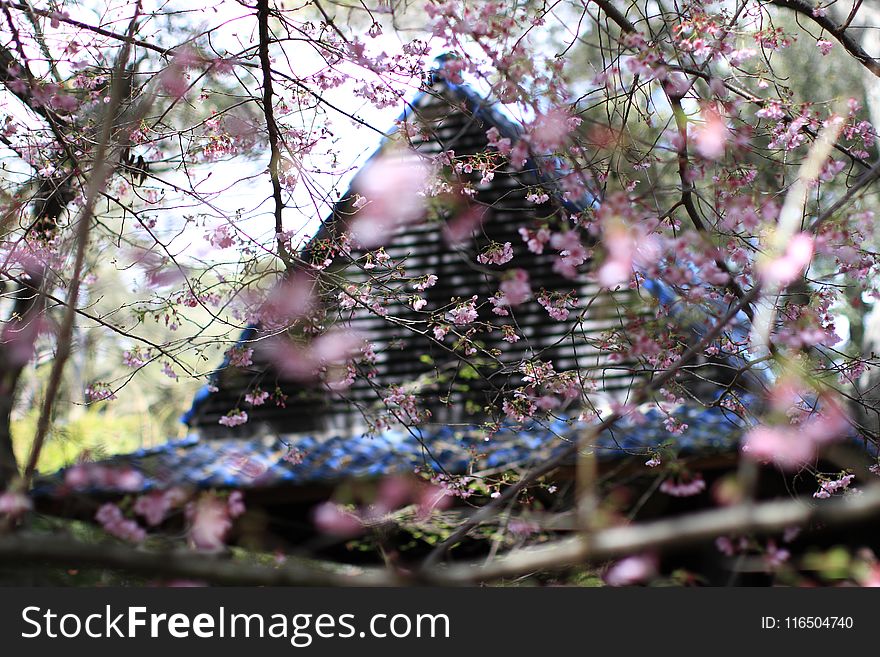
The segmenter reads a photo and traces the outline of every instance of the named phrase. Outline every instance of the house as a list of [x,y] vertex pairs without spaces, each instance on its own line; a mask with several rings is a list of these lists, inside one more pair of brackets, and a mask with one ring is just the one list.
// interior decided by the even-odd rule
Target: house
[[[340,325],[353,330],[371,346],[369,357],[361,353],[356,366],[370,371],[341,390],[283,371],[273,347],[276,331],[256,324],[243,331],[238,346],[247,359],[228,357],[183,417],[191,433],[186,439],[108,459],[103,465],[137,470],[139,491],[176,486],[248,489],[248,501],[274,508],[326,498],[337,484],[421,469],[428,476],[463,474],[495,476],[509,469],[525,470],[566,448],[599,415],[628,400],[634,387],[651,374],[619,348],[634,328],[678,332],[695,340],[700,330],[690,317],[679,326],[657,325],[657,304],[676,304],[675,296],[659,282],[646,280],[640,288],[603,289],[590,274],[589,260],[574,275],[557,272],[556,255],[549,246],[542,255],[529,251],[519,229],[537,230],[562,215],[595,210],[599,192],[567,198],[558,181],[567,174],[561,162],[531,152],[524,167],[513,167],[491,149],[487,132],[515,142],[523,130],[499,108],[466,85],[448,80],[442,62],[400,119],[416,152],[430,157],[454,151],[455,157],[484,154],[493,172],[444,169],[452,189],[470,188],[470,195],[450,194],[433,205],[424,221],[406,223],[385,241],[382,263],[354,247],[347,253],[329,252],[326,245],[358,217],[358,185],[393,144],[387,142],[363,168],[298,260],[323,263],[320,275],[305,267],[293,276],[311,276],[327,311],[311,329],[316,335]],[[644,462],[661,453],[700,461],[700,467],[733,461],[744,424],[736,409],[747,398],[746,379],[731,381],[724,362],[702,362],[700,376],[680,381],[689,394],[667,404],[650,403],[636,419],[625,420],[596,438],[594,447],[604,469],[650,473]],[[553,365],[553,373],[570,373],[576,387],[590,381],[586,395],[564,398],[550,414],[533,420],[515,411],[500,419],[484,409],[503,405],[529,374],[520,364],[536,359]],[[504,269],[526,268],[536,297],[544,293],[545,304],[533,299],[497,315],[486,301],[498,292],[500,268],[480,264],[478,256],[489,246],[511,244],[512,255]],[[488,323],[509,328],[471,333],[448,316],[476,295],[480,302],[473,324]],[[391,389],[431,414],[417,422],[393,422],[388,415],[407,415],[399,400],[388,400]],[[480,215],[464,237],[449,238],[449,224],[474,209]],[[78,492],[103,497],[120,492],[115,484],[96,480],[77,488]],[[64,471],[37,484],[44,496],[68,491]],[[369,276],[377,276],[384,286],[362,302]],[[563,302],[566,294],[588,301],[573,311]],[[416,290],[414,281],[425,281],[435,275],[437,283]],[[731,403],[716,403],[722,386]],[[426,303],[417,311],[410,302],[414,295]],[[438,325],[449,330],[439,337],[431,328]]]

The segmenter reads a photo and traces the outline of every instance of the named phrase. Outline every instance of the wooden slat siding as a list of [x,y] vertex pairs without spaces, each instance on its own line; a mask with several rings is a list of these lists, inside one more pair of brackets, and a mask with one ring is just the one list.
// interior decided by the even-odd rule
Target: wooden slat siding
[[[610,294],[593,283],[567,280],[551,270],[556,254],[549,246],[543,256],[529,253],[517,230],[554,212],[550,204],[536,206],[525,199],[535,178],[529,172],[499,170],[491,184],[479,186],[475,201],[489,208],[480,236],[464,249],[452,249],[443,242],[440,221],[428,221],[400,230],[384,248],[394,262],[403,261],[407,277],[437,274],[439,283],[421,294],[429,303],[426,310],[437,310],[456,298],[465,300],[476,293],[482,302],[497,291],[499,279],[475,269],[476,257],[490,241],[513,243],[515,259],[502,267],[480,267],[494,272],[521,266],[529,272],[533,290],[575,290],[580,303],[566,322],[557,322],[534,300],[512,310],[510,317],[497,317],[486,304],[478,320],[496,324],[515,323],[522,338],[516,345],[503,341],[499,331],[475,336],[488,350],[501,350],[502,372],[486,369],[487,380],[455,380],[456,385],[468,384],[470,391],[450,393],[448,405],[439,404],[438,398],[447,394],[451,384],[444,383],[424,392],[422,402],[432,410],[434,422],[475,422],[485,418],[463,414],[466,400],[481,406],[499,404],[497,389],[519,384],[518,363],[530,357],[552,362],[557,371],[576,369],[597,380],[601,391],[623,398],[632,385],[640,366],[633,362],[611,362],[608,354],[597,348],[596,341],[606,331],[621,330],[625,312],[650,312],[648,304],[629,289]],[[360,308],[342,313],[340,318],[375,344],[377,373],[370,383],[360,379],[341,397],[310,388],[298,382],[278,380],[261,349],[255,350],[254,365],[248,372],[227,370],[221,376],[220,389],[203,404],[195,423],[204,433],[221,435],[231,432],[216,422],[236,406],[249,412],[250,423],[233,431],[248,432],[262,422],[281,432],[344,428],[361,423],[359,406],[369,408],[379,404],[375,387],[409,383],[438,369],[455,368],[456,358],[433,342]],[[424,96],[417,113],[430,129],[431,137],[413,142],[415,148],[426,155],[454,149],[456,156],[480,153],[488,149],[483,122],[444,100],[442,83],[436,87],[438,97]],[[261,388],[271,392],[277,383],[288,396],[285,409],[271,404],[251,409],[243,403],[244,394],[257,378],[262,378]],[[425,313],[417,313],[406,305],[395,301],[387,306],[389,316],[420,322],[417,329],[430,332]],[[333,269],[355,283],[367,280],[366,273],[352,263],[336,262]],[[420,360],[423,355],[431,357],[434,366]],[[579,313],[592,300],[589,309],[581,319]],[[450,334],[445,343],[449,347],[455,340]],[[334,230],[328,221],[324,231]]]

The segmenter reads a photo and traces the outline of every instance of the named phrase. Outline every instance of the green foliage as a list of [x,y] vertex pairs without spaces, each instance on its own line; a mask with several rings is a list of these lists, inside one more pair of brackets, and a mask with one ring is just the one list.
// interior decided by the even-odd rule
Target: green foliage
[[[156,421],[147,414],[132,414],[118,415],[92,408],[77,416],[58,420],[53,424],[44,447],[41,452],[38,468],[42,472],[51,472],[75,462],[81,455],[87,454],[94,458],[133,451],[141,447],[157,444],[165,439],[165,434],[157,430]],[[38,415],[38,409],[31,409],[21,418],[12,423],[13,442],[19,463],[24,463],[28,455],[32,438],[35,434]]]

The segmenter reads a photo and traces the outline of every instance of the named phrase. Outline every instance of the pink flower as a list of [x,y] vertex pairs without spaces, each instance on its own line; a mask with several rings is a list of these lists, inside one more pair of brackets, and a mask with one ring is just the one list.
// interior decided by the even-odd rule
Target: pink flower
[[430,274],[418,283],[414,284],[414,288],[419,291],[423,291],[433,286],[437,283],[438,279],[437,275]]
[[316,283],[312,275],[297,275],[274,287],[259,311],[259,318],[262,323],[272,326],[286,326],[293,321],[309,314],[314,307],[316,302],[314,291]]
[[511,140],[508,138],[502,138],[497,128],[493,127],[488,130],[486,134],[488,142],[488,145],[496,149],[503,155],[509,155],[511,151]]
[[74,489],[82,489],[91,486],[107,489],[115,489],[127,492],[132,492],[140,490],[144,484],[143,476],[136,470],[130,467],[113,468],[95,464],[79,464],[68,469],[65,473],[65,485]]
[[545,203],[549,201],[550,197],[546,192],[531,192],[526,196],[526,200],[530,202],[534,203],[538,205]]
[[13,321],[6,321],[0,334],[0,341],[4,346],[4,357],[10,366],[20,366],[29,362],[33,358],[35,342],[43,326],[44,319],[29,316],[26,321],[17,322]]
[[728,557],[733,557],[736,553],[736,549],[730,538],[726,536],[719,536],[715,541],[715,545],[719,552]]
[[282,458],[286,462],[292,465],[297,465],[301,464],[304,460],[306,456],[306,452],[295,448],[290,447],[287,452]]
[[61,20],[64,19],[69,19],[69,13],[66,11],[57,12],[59,11],[54,11],[49,14],[50,20],[50,26],[54,29],[60,28]]
[[501,327],[503,336],[502,339],[511,344],[518,342],[521,338],[516,332],[513,326],[508,325],[504,325]]
[[477,257],[478,262],[482,264],[490,264],[501,265],[510,261],[513,257],[512,243],[506,241],[503,245],[493,242],[484,252]]
[[218,423],[224,426],[233,427],[245,424],[248,420],[248,416],[246,412],[238,409],[235,409],[219,419]]
[[5,491],[0,496],[0,516],[6,516],[12,518],[17,518],[32,508],[32,503],[29,497],[19,492]]
[[164,491],[156,491],[140,496],[136,501],[133,508],[134,513],[144,518],[148,525],[155,527],[162,523],[171,507],[171,501]]
[[763,264],[760,273],[765,282],[776,284],[780,286],[786,286],[799,277],[812,260],[814,249],[814,239],[806,233],[797,233],[789,242],[782,256]]
[[113,400],[117,398],[113,391],[108,384],[101,382],[96,382],[87,386],[84,392],[87,401],[92,402],[111,400]]
[[697,152],[706,159],[716,160],[724,156],[726,143],[731,136],[722,116],[714,109],[705,108],[702,113],[704,124],[694,132],[694,141]]
[[637,244],[634,234],[621,219],[613,219],[605,224],[603,232],[603,242],[606,252],[606,258],[597,275],[600,285],[607,288],[612,288],[618,285],[627,283],[632,275],[632,268],[638,249],[642,250],[640,261],[647,262],[654,260],[659,256],[654,241],[647,236],[643,236],[643,244]]
[[778,427],[758,426],[749,431],[744,438],[742,450],[748,457],[760,462],[773,462],[785,469],[795,469],[809,461],[815,455],[815,448],[811,441],[806,439],[793,427]]
[[832,49],[833,49],[834,43],[828,40],[823,39],[819,39],[817,42],[817,46],[823,56],[827,56]]
[[551,234],[549,228],[543,227],[535,231],[531,231],[524,227],[520,227],[518,231],[530,252],[537,254],[543,254],[544,246],[551,240]]
[[148,350],[143,354],[138,347],[133,350],[123,352],[123,364],[130,367],[137,368],[144,366],[152,357],[152,353]]
[[821,396],[819,409],[798,425],[766,426],[758,426],[750,430],[743,439],[742,451],[749,457],[760,462],[773,462],[785,469],[796,469],[815,458],[818,450],[823,445],[837,439],[847,431],[849,426],[847,418],[840,405],[831,397]]
[[603,579],[608,586],[628,586],[645,582],[657,574],[657,558],[652,555],[633,555],[616,562],[607,569],[603,575]]
[[314,524],[319,531],[326,534],[343,538],[351,538],[364,532],[363,522],[353,513],[330,501],[317,505],[312,514]]
[[96,521],[98,521],[108,533],[116,537],[129,542],[139,543],[146,539],[146,532],[134,521],[129,519],[125,519],[121,511],[117,505],[110,503],[106,503],[100,507],[95,516]]
[[270,342],[267,348],[277,368],[286,376],[302,380],[317,379],[323,370],[339,368],[359,350],[363,343],[363,337],[351,330],[335,328],[316,338],[308,346],[302,346],[290,340],[277,338]]
[[534,401],[524,394],[517,392],[512,399],[507,399],[503,401],[502,408],[503,412],[510,418],[519,423],[523,422],[527,419],[532,417],[538,408]]
[[790,552],[786,548],[778,548],[774,540],[769,539],[764,557],[767,567],[771,569],[777,568],[785,563],[790,558]]
[[359,194],[366,200],[357,211],[351,226],[352,238],[364,248],[372,248],[388,242],[399,228],[422,218],[425,205],[424,197],[431,171],[425,160],[412,152],[382,154],[365,168],[356,178],[355,185]]
[[177,380],[178,376],[170,362],[165,361],[163,364],[162,372],[167,376],[172,379]]
[[263,406],[269,397],[269,393],[258,389],[252,392],[245,394],[245,402],[253,406]]
[[554,270],[569,278],[574,278],[577,274],[576,268],[584,263],[589,255],[582,243],[578,232],[574,230],[570,230],[565,232],[555,233],[551,236],[550,241],[551,246],[559,251],[559,258],[554,264]]
[[564,145],[565,140],[569,133],[577,127],[581,121],[579,117],[572,117],[567,110],[560,108],[550,109],[546,114],[539,115],[529,127],[529,138],[533,146],[540,151],[550,151],[557,150]]
[[563,295],[558,292],[549,293],[544,289],[537,298],[538,303],[545,309],[550,317],[559,321],[565,321],[568,317],[570,313],[567,306],[572,302],[569,295]]
[[705,481],[700,474],[676,479],[672,478],[666,479],[661,485],[659,489],[662,492],[674,497],[687,497],[694,496],[702,492],[706,487]]
[[187,506],[187,518],[189,522],[188,533],[188,539],[191,547],[198,550],[215,551],[222,549],[225,544],[226,536],[232,525],[229,508],[227,504],[211,494],[203,494],[197,502],[191,503]]
[[777,121],[783,118],[785,114],[778,102],[772,101],[760,110],[756,112],[756,116],[760,118],[764,118]]
[[230,226],[225,224],[216,228],[211,232],[207,236],[209,243],[216,248],[221,249],[231,248],[235,244],[234,235]]
[[458,246],[464,244],[470,239],[483,223],[487,217],[488,211],[487,207],[477,204],[472,204],[464,211],[447,221],[443,228],[443,233],[444,239],[449,246]]
[[509,273],[499,285],[499,289],[503,296],[503,301],[505,305],[514,307],[526,302],[532,296],[532,291],[529,282],[529,277],[527,271],[518,268]]
[[253,349],[248,347],[240,346],[235,346],[226,351],[229,366],[234,367],[247,367],[253,364],[252,358],[253,354]]
[[452,310],[447,313],[447,318],[456,325],[465,325],[474,321],[479,317],[475,305],[478,296],[474,295],[471,300],[465,303],[461,303]]
[[173,98],[178,99],[184,96],[189,89],[190,85],[189,78],[187,72],[194,67],[198,63],[199,59],[196,53],[192,49],[186,48],[182,48],[174,57],[166,68],[159,76],[160,83],[164,91]]
[[236,518],[244,514],[246,509],[243,499],[243,493],[237,490],[230,493],[227,502],[228,511],[231,518]]
[[854,478],[854,474],[847,474],[835,480],[828,480],[820,481],[820,488],[813,495],[814,498],[821,499],[826,499],[832,496],[833,494],[847,489]]

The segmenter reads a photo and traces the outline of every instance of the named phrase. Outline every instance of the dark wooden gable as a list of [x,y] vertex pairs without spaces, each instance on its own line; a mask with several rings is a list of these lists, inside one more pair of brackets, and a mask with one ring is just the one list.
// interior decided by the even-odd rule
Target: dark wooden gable
[[[262,423],[279,432],[343,429],[361,425],[364,414],[383,407],[379,396],[392,384],[409,386],[432,413],[431,423],[478,423],[488,419],[481,409],[501,406],[501,390],[520,383],[519,363],[525,358],[552,362],[556,371],[577,370],[601,393],[623,399],[640,367],[636,363],[617,360],[607,347],[608,338],[623,331],[632,317],[649,311],[651,301],[629,289],[608,293],[583,274],[573,281],[552,271],[556,252],[548,246],[542,256],[529,252],[517,229],[556,221],[553,216],[572,210],[561,208],[556,194],[551,201],[537,205],[525,198],[548,178],[529,163],[522,171],[503,165],[489,183],[480,184],[480,174],[445,171],[453,183],[469,176],[477,191],[469,206],[486,209],[482,224],[474,238],[463,245],[449,245],[442,234],[444,225],[466,209],[466,203],[453,199],[434,201],[425,221],[402,227],[384,247],[392,262],[400,266],[394,271],[377,267],[368,274],[381,277],[389,289],[412,289],[411,280],[430,273],[439,277],[436,285],[419,294],[429,302],[421,314],[391,293],[381,301],[388,317],[381,317],[359,306],[348,310],[330,309],[323,326],[347,325],[373,342],[376,359],[371,377],[358,377],[350,388],[338,393],[279,376],[271,364],[272,357],[259,347],[264,336],[257,330],[245,333],[245,342],[255,347],[254,366],[244,369],[224,368],[215,379],[218,390],[197,404],[190,425],[210,436],[230,431],[217,422],[233,408],[246,410],[251,420],[234,432],[249,432]],[[472,91],[437,80],[429,90],[419,96],[408,119],[424,128],[410,145],[425,156],[452,150],[457,157],[491,152],[485,132],[494,125],[508,133],[516,128],[479,101]],[[521,338],[515,345],[504,341],[501,331],[483,332],[473,338],[478,351],[470,367],[461,353],[450,353],[456,339],[450,334],[441,345],[435,341],[425,311],[436,311],[434,318],[441,318],[451,301],[468,299],[474,294],[484,304],[478,321],[512,325]],[[532,289],[575,293],[580,302],[565,322],[553,319],[534,299],[511,310],[510,317],[498,317],[484,301],[498,290],[500,272],[520,266],[529,272]],[[356,283],[366,280],[363,252],[352,251],[350,255],[337,255],[321,284],[324,297],[332,303],[339,291],[339,278]],[[302,258],[322,259],[322,247],[333,239],[354,213],[349,197],[344,197]],[[478,266],[476,257],[490,241],[513,244],[514,260],[500,267]],[[282,408],[272,399],[261,407],[249,407],[244,401],[245,392],[257,386],[270,393],[278,389],[286,399]],[[589,262],[580,271],[589,271]]]

